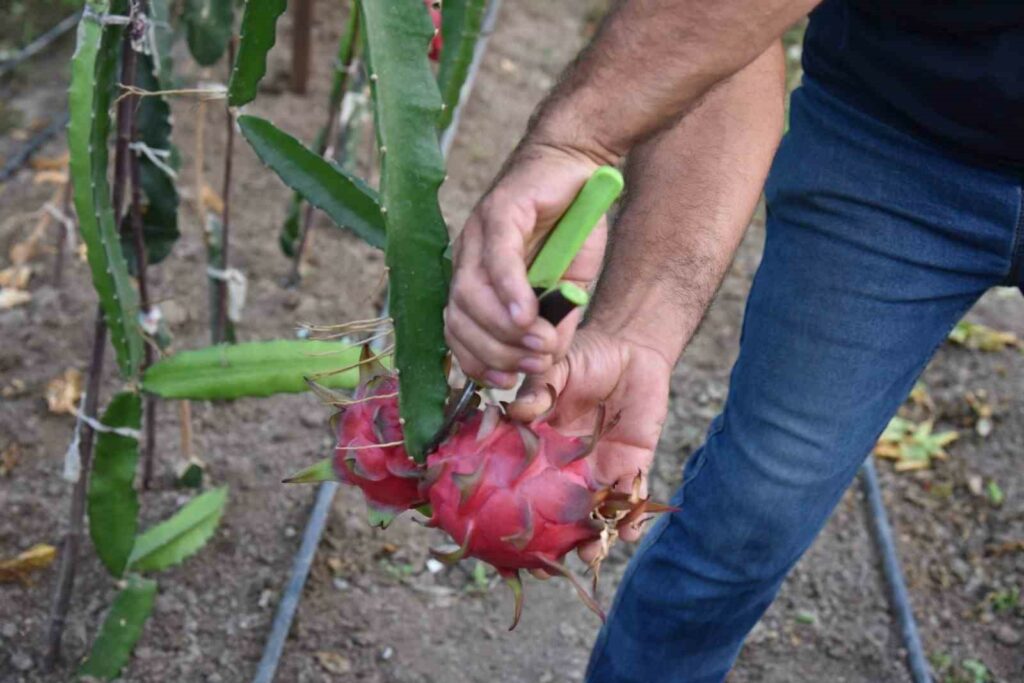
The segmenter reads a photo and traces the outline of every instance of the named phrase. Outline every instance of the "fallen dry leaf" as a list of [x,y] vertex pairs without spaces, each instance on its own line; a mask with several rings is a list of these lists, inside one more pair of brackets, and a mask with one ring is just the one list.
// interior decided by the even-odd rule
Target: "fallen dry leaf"
[[1020,540],[1007,541],[1001,544],[989,545],[986,549],[986,554],[996,556],[1019,552],[1024,552],[1024,539]]
[[29,164],[32,169],[37,171],[56,170],[62,170],[66,168],[69,161],[69,156],[67,152],[59,156],[53,157],[35,156],[31,158]]
[[31,236],[29,238],[12,246],[9,251],[9,256],[12,263],[16,266],[24,265],[33,258],[36,252],[39,240]]
[[9,288],[22,290],[26,289],[32,274],[32,270],[30,266],[24,265],[14,265],[0,271],[0,287],[5,288]]
[[47,385],[45,395],[48,408],[53,414],[71,414],[77,407],[82,391],[82,373],[75,368],[68,368],[59,376],[51,380]]
[[7,385],[0,389],[0,395],[4,398],[11,398],[19,396],[25,393],[26,387],[25,383],[23,380],[15,378]]
[[984,325],[962,321],[957,324],[949,335],[949,340],[968,349],[990,352],[997,352],[1012,347],[1020,348],[1024,347],[1024,342],[1013,333],[996,330]]
[[41,184],[48,183],[62,186],[68,181],[68,177],[67,173],[60,170],[47,170],[37,172],[33,177],[33,184]]
[[880,441],[876,445],[874,449],[875,456],[887,459],[899,460],[901,456],[900,448],[898,443]]
[[203,207],[208,211],[218,214],[223,213],[223,201],[219,194],[209,185],[204,183],[201,192],[200,200]]
[[20,459],[20,446],[16,443],[10,443],[0,454],[0,476],[5,477],[9,476]]
[[26,303],[31,300],[32,294],[26,291],[5,287],[0,287],[0,310],[6,310]]
[[56,547],[46,544],[38,544],[28,549],[11,559],[0,561],[0,583],[19,581],[23,583],[29,583],[29,574],[46,568],[52,563],[56,556]]
[[917,382],[914,386],[910,393],[909,398],[912,403],[922,408],[932,414],[935,409],[935,404],[927,389],[926,385],[921,382]]
[[968,391],[965,395],[965,399],[974,413],[976,418],[975,425],[975,431],[983,438],[991,434],[993,427],[993,408],[987,399],[987,392],[980,390],[977,392]]
[[946,460],[949,456],[944,447],[956,440],[959,436],[958,432],[952,431],[933,433],[933,422],[928,420],[918,424],[898,416],[893,418],[880,437],[873,450],[874,456],[895,460],[894,469],[898,472],[903,472],[927,469],[935,459]]
[[351,663],[345,656],[335,652],[325,651],[317,651],[315,656],[319,664],[328,672],[334,674],[345,674],[351,671]]

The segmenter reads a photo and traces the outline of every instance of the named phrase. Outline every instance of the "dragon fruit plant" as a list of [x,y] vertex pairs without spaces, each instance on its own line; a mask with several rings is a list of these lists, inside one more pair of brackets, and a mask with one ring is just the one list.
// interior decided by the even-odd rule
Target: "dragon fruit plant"
[[428,524],[449,533],[456,547],[435,554],[448,562],[471,556],[492,564],[512,587],[515,598],[514,628],[522,612],[522,570],[568,576],[587,605],[601,615],[595,600],[570,573],[562,559],[576,547],[597,541],[603,550],[591,566],[596,581],[598,567],[622,525],[634,523],[639,516],[664,510],[632,493],[615,492],[595,477],[590,453],[604,426],[599,424],[589,439],[565,436],[542,420],[527,425],[512,420],[495,406],[462,414],[447,439],[428,455],[427,446],[443,421],[448,392],[442,311],[446,300],[449,265],[445,257],[449,237],[436,198],[444,173],[436,129],[458,97],[458,74],[467,68],[474,40],[457,40],[452,27],[478,32],[484,2],[447,0],[443,5],[441,21],[443,44],[437,78],[430,67],[428,45],[439,37],[428,16],[430,0],[398,0],[388,3],[360,2],[365,57],[372,89],[382,170],[379,194],[331,166],[332,187],[317,195],[313,178],[295,178],[295,163],[283,163],[281,149],[295,147],[266,123],[247,116],[240,119],[241,128],[262,159],[311,202],[329,209],[343,199],[347,217],[335,211],[355,232],[371,236],[385,251],[390,280],[390,309],[395,339],[394,370],[388,370],[367,350],[359,361],[361,380],[351,399],[321,392],[342,411],[334,418],[338,440],[335,455],[286,480],[294,483],[335,479],[360,489],[370,510],[370,523],[384,528],[400,512],[415,507],[429,516]]
[[[615,493],[594,477],[588,455],[601,426],[590,441],[562,435],[546,423],[518,424],[492,407],[460,416],[455,432],[428,457],[427,447],[442,424],[449,390],[443,320],[450,271],[448,233],[438,202],[438,190],[446,175],[438,135],[449,122],[466,76],[487,3],[482,0],[447,0],[441,5],[440,34],[434,2],[420,0],[360,1],[352,34],[360,36],[361,60],[371,87],[381,180],[376,189],[322,157],[268,121],[247,114],[238,118],[240,130],[262,160],[302,197],[372,245],[384,249],[389,279],[389,312],[395,345],[376,355],[366,350],[357,362],[361,381],[350,398],[320,389],[320,394],[343,409],[334,419],[338,441],[335,455],[289,479],[294,482],[335,479],[361,489],[370,510],[370,523],[384,528],[400,512],[414,507],[431,514],[429,523],[449,533],[459,550],[438,555],[448,558],[475,557],[493,564],[515,589],[517,622],[521,603],[520,570],[569,575],[562,558],[582,544],[600,540],[607,549],[621,525],[659,508],[633,494]],[[254,96],[260,68],[252,79],[236,72],[231,85],[249,83],[244,96],[229,100],[241,106]],[[338,330],[370,331],[365,324],[349,323]],[[578,587],[586,602],[599,612],[592,597]],[[379,355],[393,356],[387,367],[377,361]],[[243,47],[246,35],[257,35],[243,22]],[[439,51],[437,67],[431,65],[431,52]]]

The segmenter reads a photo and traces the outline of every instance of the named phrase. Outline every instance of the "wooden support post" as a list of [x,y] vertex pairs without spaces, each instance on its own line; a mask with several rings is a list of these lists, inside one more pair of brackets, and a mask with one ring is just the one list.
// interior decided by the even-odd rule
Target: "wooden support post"
[[291,90],[297,94],[305,94],[309,78],[311,46],[311,32],[313,17],[313,0],[296,0],[292,4],[293,13]]

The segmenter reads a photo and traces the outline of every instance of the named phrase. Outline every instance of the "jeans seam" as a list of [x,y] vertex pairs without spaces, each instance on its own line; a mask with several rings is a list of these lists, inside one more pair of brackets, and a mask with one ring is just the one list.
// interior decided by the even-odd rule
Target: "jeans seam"
[[1010,269],[1007,278],[1007,285],[1012,286],[1022,286],[1024,283],[1019,282],[1022,272],[1022,261],[1024,261],[1024,182],[1018,186],[1018,210],[1017,219],[1011,253]]

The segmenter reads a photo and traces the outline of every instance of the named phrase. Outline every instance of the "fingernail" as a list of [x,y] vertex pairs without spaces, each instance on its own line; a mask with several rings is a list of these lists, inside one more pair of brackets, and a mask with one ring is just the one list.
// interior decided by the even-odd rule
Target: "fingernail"
[[525,347],[535,351],[539,351],[543,348],[544,344],[543,340],[536,335],[530,334],[523,337],[522,342]]
[[523,312],[522,307],[518,303],[514,302],[508,306],[509,313],[514,322],[520,325]]
[[519,370],[526,373],[537,373],[541,372],[545,369],[546,365],[543,359],[538,357],[528,357],[521,359],[518,365]]

